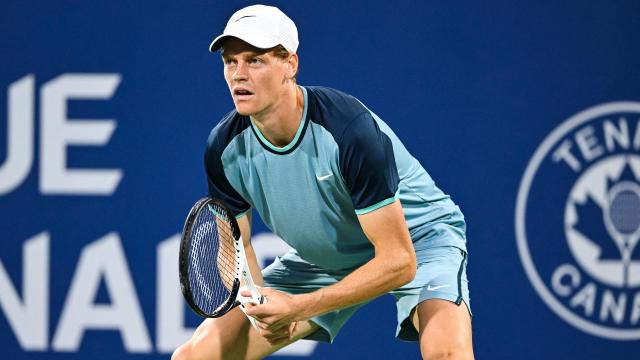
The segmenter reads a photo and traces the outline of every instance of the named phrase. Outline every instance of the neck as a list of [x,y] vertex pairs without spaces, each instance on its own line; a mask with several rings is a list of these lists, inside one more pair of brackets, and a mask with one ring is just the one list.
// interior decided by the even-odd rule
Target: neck
[[287,87],[279,101],[268,109],[260,113],[250,116],[264,137],[272,144],[279,147],[283,147],[290,143],[294,138],[300,124],[302,115],[304,108],[304,97],[302,91],[295,83],[292,87]]

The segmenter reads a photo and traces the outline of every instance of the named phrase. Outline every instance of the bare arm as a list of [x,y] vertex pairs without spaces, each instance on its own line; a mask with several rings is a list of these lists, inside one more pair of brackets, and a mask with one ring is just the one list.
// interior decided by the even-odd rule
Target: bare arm
[[267,325],[269,329],[277,329],[290,323],[296,321],[306,320],[314,316],[369,300],[401,286],[409,282],[415,277],[416,267],[415,253],[404,217],[400,203],[396,202],[367,214],[359,216],[359,220],[365,233],[375,248],[375,257],[335,284],[308,294],[294,295],[285,294],[271,289],[263,289],[263,294],[274,300],[264,305],[253,307],[247,313],[253,315]]
[[303,311],[304,317],[308,318],[337,309],[356,304],[376,297],[410,282],[415,277],[416,269],[416,262],[415,253],[402,210],[400,203],[396,202],[367,214],[358,216],[361,225],[365,233],[374,246],[375,250],[375,257],[337,283],[309,294],[301,295],[306,311]]

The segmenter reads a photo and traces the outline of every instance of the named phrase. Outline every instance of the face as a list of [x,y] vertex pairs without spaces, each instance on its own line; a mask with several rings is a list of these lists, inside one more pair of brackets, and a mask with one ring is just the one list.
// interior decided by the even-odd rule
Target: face
[[245,42],[235,38],[229,38],[224,43],[222,51],[222,58],[224,65],[224,75],[237,111],[243,115],[259,116],[267,113],[276,108],[282,95],[287,89],[287,79],[291,79],[291,62],[275,56],[272,51],[267,51],[253,47]]

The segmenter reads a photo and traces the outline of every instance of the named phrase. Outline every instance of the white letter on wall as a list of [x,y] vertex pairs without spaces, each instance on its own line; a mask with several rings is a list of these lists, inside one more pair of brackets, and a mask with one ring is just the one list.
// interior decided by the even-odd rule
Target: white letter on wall
[[170,353],[180,345],[189,339],[196,329],[184,327],[184,303],[180,288],[178,272],[178,256],[180,244],[180,235],[175,235],[160,243],[157,248],[157,291],[156,296],[157,312],[156,316],[157,322],[156,338],[157,347],[157,351],[163,353]]
[[49,234],[43,232],[26,241],[23,246],[22,273],[23,301],[21,301],[4,267],[0,261],[0,305],[23,350],[35,351],[40,350],[47,350],[48,338],[48,325],[49,279],[48,275],[49,265]]
[[117,74],[64,74],[45,84],[41,89],[41,131],[40,166],[41,172],[40,191],[44,194],[112,195],[122,178],[122,171],[118,169],[73,170],[67,168],[67,161],[66,150],[68,145],[90,145],[101,146],[107,143],[116,127],[116,120],[108,119],[95,120],[77,119],[69,122],[67,116],[67,99],[110,99],[121,81],[121,76]]
[[[130,352],[148,352],[152,350],[151,343],[123,250],[117,233],[110,233],[84,248],[79,260],[53,341],[52,346],[55,351],[75,351],[79,348],[84,332],[89,329],[98,329],[119,330],[126,350]],[[102,276],[112,304],[93,304]]]
[[28,75],[13,83],[9,88],[8,94],[7,129],[7,151],[6,160],[0,168],[0,195],[8,193],[18,187],[27,176],[31,167],[33,159],[33,123],[34,101],[33,97],[34,87],[34,75]]

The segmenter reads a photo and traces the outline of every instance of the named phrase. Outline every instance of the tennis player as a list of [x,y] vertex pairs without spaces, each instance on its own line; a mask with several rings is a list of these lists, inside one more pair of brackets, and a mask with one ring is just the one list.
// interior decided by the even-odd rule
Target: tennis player
[[[268,300],[267,304],[248,306],[246,313],[257,319],[261,332],[255,331],[239,308],[217,319],[207,319],[199,326],[190,340],[175,351],[172,359],[251,359],[262,358],[301,338],[330,342],[359,307],[376,297],[389,292],[395,297],[397,310],[396,336],[401,340],[419,341],[422,356],[427,359],[473,359],[469,297],[466,274],[465,222],[461,211],[447,195],[441,191],[420,164],[407,150],[386,123],[354,97],[330,88],[303,86],[296,84],[298,36],[294,22],[275,7],[253,5],[233,13],[223,33],[209,45],[212,52],[220,50],[224,66],[224,73],[235,107],[211,132],[206,146],[205,164],[210,196],[224,200],[238,219],[252,273]],[[251,209],[256,210],[267,226],[293,248],[261,272],[250,243]]]

